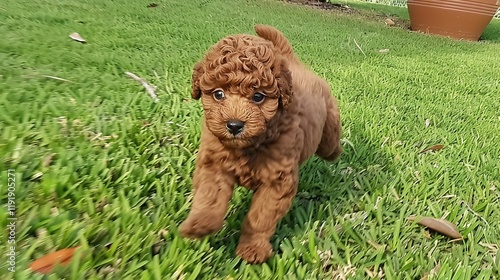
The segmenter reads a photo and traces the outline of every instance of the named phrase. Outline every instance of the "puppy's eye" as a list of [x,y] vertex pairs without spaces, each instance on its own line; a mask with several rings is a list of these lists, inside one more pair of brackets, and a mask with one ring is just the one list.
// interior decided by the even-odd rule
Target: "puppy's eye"
[[262,93],[259,92],[255,93],[252,97],[252,101],[258,104],[262,103],[264,100],[265,99],[265,95]]
[[223,91],[221,90],[216,90],[213,92],[213,96],[215,100],[219,101],[223,100],[225,96]]

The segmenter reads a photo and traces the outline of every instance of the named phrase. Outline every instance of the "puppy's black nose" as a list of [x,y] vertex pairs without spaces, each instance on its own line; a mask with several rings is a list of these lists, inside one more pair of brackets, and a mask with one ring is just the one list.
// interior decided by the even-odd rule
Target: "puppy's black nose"
[[236,135],[242,132],[244,127],[244,122],[237,120],[229,120],[228,122],[227,120],[226,127],[227,129],[231,134]]

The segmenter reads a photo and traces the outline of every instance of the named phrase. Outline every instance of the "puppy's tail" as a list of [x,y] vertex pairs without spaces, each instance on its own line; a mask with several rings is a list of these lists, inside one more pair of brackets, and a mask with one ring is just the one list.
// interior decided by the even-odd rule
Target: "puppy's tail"
[[272,42],[275,46],[281,50],[282,54],[290,58],[294,58],[293,50],[290,44],[287,39],[280,31],[273,27],[268,25],[264,25],[258,24],[254,28],[259,37],[260,37]]

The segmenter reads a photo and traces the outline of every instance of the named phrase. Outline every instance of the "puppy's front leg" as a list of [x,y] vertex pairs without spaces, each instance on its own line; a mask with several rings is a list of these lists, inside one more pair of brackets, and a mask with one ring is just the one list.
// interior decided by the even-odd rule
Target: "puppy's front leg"
[[289,210],[293,199],[297,191],[298,183],[298,166],[292,173],[287,175],[281,180],[273,184],[261,186],[254,194],[249,212],[246,217],[243,225],[241,235],[237,249],[237,255],[246,261],[255,264],[265,262],[272,254],[272,247],[269,240],[275,232],[277,223]]
[[193,189],[194,195],[191,210],[186,220],[179,226],[180,233],[183,237],[194,238],[200,238],[217,231],[222,228],[225,216],[228,208],[228,204],[233,192],[235,181],[233,176],[220,171],[220,167],[213,164],[202,164],[197,164],[193,179]]

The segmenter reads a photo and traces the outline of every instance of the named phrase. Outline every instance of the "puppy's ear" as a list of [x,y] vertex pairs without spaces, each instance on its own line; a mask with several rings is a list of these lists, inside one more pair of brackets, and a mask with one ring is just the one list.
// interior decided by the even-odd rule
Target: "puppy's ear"
[[278,86],[280,94],[279,100],[283,107],[284,108],[286,109],[290,103],[291,103],[293,94],[292,87],[292,77],[291,72],[288,67],[288,63],[284,58],[281,63],[281,72],[277,79]]
[[200,78],[203,73],[204,73],[203,69],[202,62],[197,62],[199,63],[196,63],[193,69],[192,78],[192,90],[191,97],[197,100],[201,97]]

